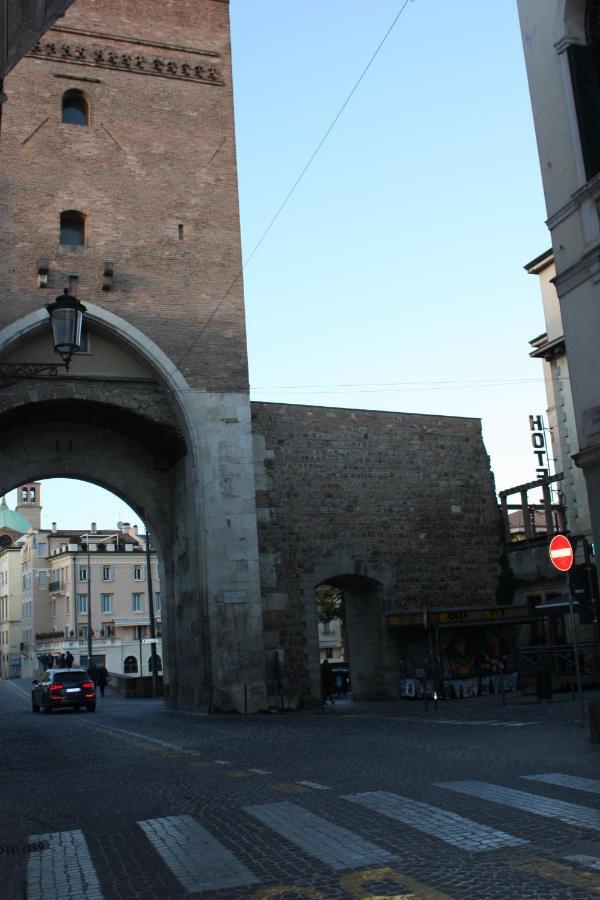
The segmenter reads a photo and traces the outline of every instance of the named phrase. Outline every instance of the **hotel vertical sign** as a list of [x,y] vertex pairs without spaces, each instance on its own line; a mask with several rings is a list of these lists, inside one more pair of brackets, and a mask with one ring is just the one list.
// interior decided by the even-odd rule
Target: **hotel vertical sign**
[[543,416],[539,415],[530,415],[529,420],[531,436],[531,440],[534,456],[536,460],[536,474],[539,479],[550,475],[548,452],[546,438],[546,431]]

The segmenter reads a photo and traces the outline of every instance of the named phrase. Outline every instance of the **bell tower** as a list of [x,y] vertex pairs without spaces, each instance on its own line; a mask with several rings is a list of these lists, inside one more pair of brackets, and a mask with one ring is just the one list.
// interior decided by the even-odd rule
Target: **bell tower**
[[41,483],[36,481],[24,484],[17,489],[17,501],[16,511],[25,517],[31,524],[32,528],[37,529],[41,528]]
[[[3,361],[52,362],[46,303],[66,288],[86,306],[85,344],[66,371],[0,392],[0,494],[18,483],[33,490],[32,477],[74,477],[96,482],[123,497],[146,520],[157,541],[165,575],[163,632],[165,695],[171,706],[259,709],[265,702],[265,670],[238,205],[228,1],[218,0],[78,0],[7,76],[4,86],[0,188],[0,356]],[[25,515],[36,512],[30,497],[22,504]]]

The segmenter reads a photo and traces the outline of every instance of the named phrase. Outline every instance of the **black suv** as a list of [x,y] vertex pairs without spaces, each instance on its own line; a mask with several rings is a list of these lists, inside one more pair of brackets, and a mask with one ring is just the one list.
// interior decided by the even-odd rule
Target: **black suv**
[[32,712],[37,713],[42,709],[44,713],[50,714],[53,709],[72,708],[78,711],[82,705],[90,712],[94,712],[96,708],[96,696],[94,683],[85,669],[81,668],[48,669],[41,683],[34,679],[31,697],[32,701]]

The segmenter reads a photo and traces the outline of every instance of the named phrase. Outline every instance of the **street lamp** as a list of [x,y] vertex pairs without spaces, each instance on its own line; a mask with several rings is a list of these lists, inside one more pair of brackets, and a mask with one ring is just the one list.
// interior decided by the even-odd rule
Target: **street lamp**
[[58,296],[54,302],[46,305],[46,309],[50,317],[52,330],[54,349],[62,358],[67,372],[73,354],[80,351],[82,339],[83,316],[86,311],[86,307],[70,294],[68,288],[64,288],[63,294]]
[[68,371],[73,354],[81,350],[83,319],[86,308],[75,297],[69,294],[69,289],[65,288],[63,294],[58,296],[54,302],[45,305],[51,321],[54,349],[63,359],[63,363],[34,363],[20,362],[0,363],[0,389],[6,388],[21,380],[44,375],[52,377],[56,376],[60,367]]

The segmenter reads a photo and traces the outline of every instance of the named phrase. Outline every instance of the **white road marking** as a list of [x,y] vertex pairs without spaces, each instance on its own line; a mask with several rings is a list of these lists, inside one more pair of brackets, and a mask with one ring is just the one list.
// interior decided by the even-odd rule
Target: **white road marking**
[[29,838],[29,845],[43,844],[43,849],[33,851],[29,856],[27,870],[27,900],[93,900],[103,900],[103,896],[83,833],[79,830],[60,832],[36,835]]
[[559,773],[550,773],[546,774],[522,776],[525,779],[569,788],[597,795],[600,795],[600,780]]
[[227,760],[218,759],[212,761],[217,765],[223,766],[226,765],[230,765],[234,764],[231,761]]
[[324,819],[289,801],[245,807],[245,811],[256,818],[273,831],[286,839],[305,852],[336,871],[367,866],[393,858],[392,854],[349,830]]
[[190,816],[182,815],[137,822],[148,838],[181,885],[189,892],[215,891],[229,888],[233,888],[255,883],[257,879],[249,869],[235,857],[233,853],[223,845]]
[[474,780],[466,781],[438,783],[438,786],[460,793],[476,797],[510,807],[519,809],[532,814],[554,819],[570,825],[596,830],[600,830],[600,810],[560,800],[546,797],[489,783]]
[[464,850],[479,852],[498,848],[525,844],[527,841],[479,823],[452,812],[387,791],[374,791],[352,795],[346,795],[343,799],[356,803],[415,829],[438,838],[447,843]]
[[272,774],[272,771],[258,768],[251,768],[247,771],[260,775],[267,775]]
[[570,861],[578,863],[585,866],[585,867],[600,871],[600,859],[597,857],[590,856],[586,854],[573,854],[565,857],[564,858]]
[[304,780],[306,781],[299,781],[298,784],[317,790],[332,790],[329,786],[314,782]]

